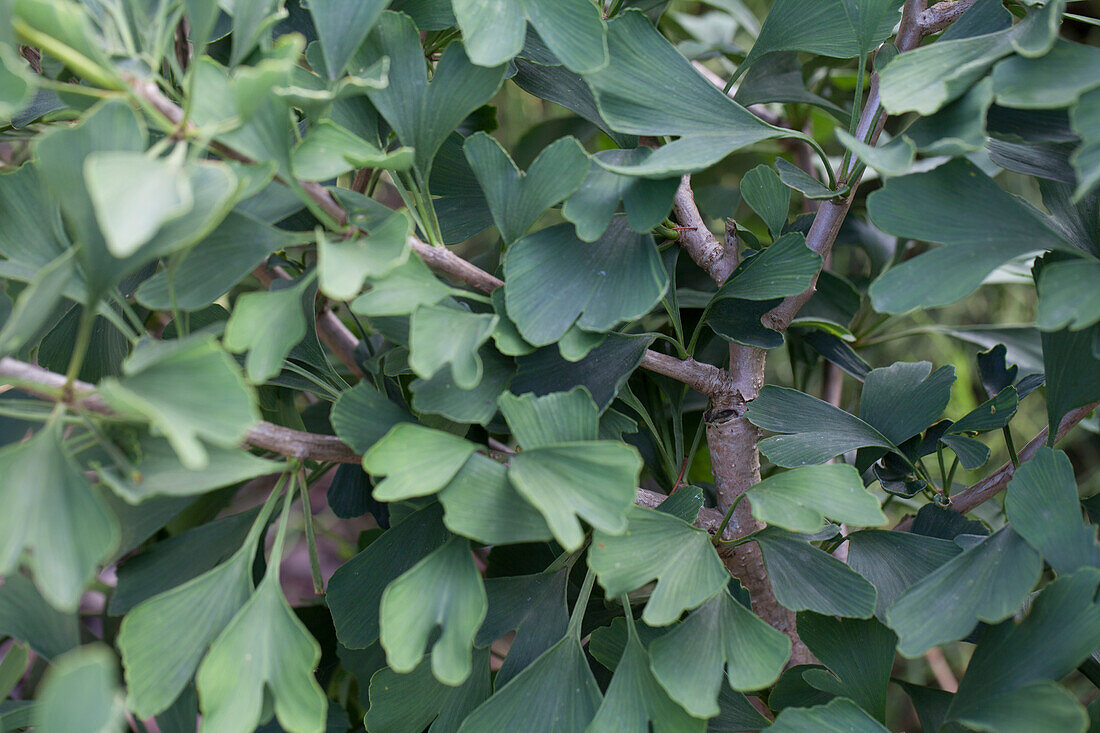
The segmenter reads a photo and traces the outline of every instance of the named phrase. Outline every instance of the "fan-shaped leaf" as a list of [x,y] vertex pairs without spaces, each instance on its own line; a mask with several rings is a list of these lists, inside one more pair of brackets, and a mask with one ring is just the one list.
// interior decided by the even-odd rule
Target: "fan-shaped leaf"
[[394,501],[432,494],[444,488],[475,451],[476,445],[451,434],[410,423],[398,423],[363,456],[363,468],[374,476],[387,477],[376,484],[373,494],[378,501]]
[[875,607],[875,589],[867,580],[831,555],[813,546],[803,537],[772,528],[768,528],[754,536],[761,549],[776,598],[786,607],[792,610],[808,610],[823,614],[856,618],[871,618]]
[[656,587],[650,596],[642,618],[649,626],[663,626],[673,623],[686,611],[698,606],[711,597],[728,582],[728,573],[719,559],[709,535],[681,519],[663,512],[636,507],[629,510],[627,531],[617,537],[596,531],[588,557],[589,566],[596,572],[607,597],[616,597],[655,581]]
[[880,526],[889,520],[882,512],[877,499],[864,489],[859,473],[851,466],[840,464],[799,467],[772,475],[750,488],[747,494],[752,506],[752,514],[760,521],[795,532],[812,533],[822,528],[825,518],[858,526]]

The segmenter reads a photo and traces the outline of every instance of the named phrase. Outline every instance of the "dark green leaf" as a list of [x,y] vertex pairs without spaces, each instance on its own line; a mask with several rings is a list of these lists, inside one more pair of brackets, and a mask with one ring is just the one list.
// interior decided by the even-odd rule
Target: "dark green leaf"
[[380,733],[422,733],[426,727],[430,733],[456,730],[464,718],[490,695],[489,650],[474,650],[474,671],[460,687],[450,687],[440,682],[432,675],[430,665],[423,662],[413,671],[407,674],[399,674],[388,668],[381,670],[370,678],[370,707],[364,721],[368,730]]
[[890,680],[897,640],[896,635],[875,619],[865,620],[838,618],[803,612],[797,615],[797,626],[799,635],[817,659],[824,664],[833,675],[817,670],[804,672],[804,678],[814,686],[857,703],[865,711],[880,721],[885,721],[887,704],[887,686]]
[[966,637],[979,621],[990,623],[999,622],[1017,611],[1038,579],[1042,566],[1040,557],[1010,527],[1006,527],[943,565],[912,586],[891,605],[886,614],[887,623],[899,636],[899,652],[908,657],[919,656],[933,646]]
[[884,621],[886,609],[912,585],[960,553],[961,549],[953,542],[915,534],[885,530],[862,530],[849,535],[848,565],[870,581],[877,591],[875,616]]

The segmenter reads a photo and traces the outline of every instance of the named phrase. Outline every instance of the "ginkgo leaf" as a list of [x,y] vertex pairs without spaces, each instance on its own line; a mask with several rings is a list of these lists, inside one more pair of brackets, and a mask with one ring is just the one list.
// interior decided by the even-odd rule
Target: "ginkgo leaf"
[[400,147],[391,151],[382,150],[345,128],[335,124],[330,120],[321,120],[293,151],[292,160],[295,173],[302,181],[324,181],[334,178],[357,168],[368,167],[373,169],[401,171],[411,168],[413,164],[414,152],[410,147]]
[[807,466],[773,474],[748,490],[753,515],[760,521],[795,532],[812,533],[820,530],[826,517],[837,521],[859,526],[879,526],[887,523],[888,519],[882,512],[878,500],[864,488],[862,480],[854,467],[843,464]]
[[678,731],[703,733],[707,726],[706,720],[693,717],[668,696],[664,689],[659,685],[650,668],[650,659],[638,636],[633,617],[628,613],[626,617],[628,630],[627,642],[599,710],[587,729],[592,733],[611,729],[634,730],[646,730],[651,722],[656,729],[670,728]]
[[472,671],[471,651],[476,634],[486,614],[488,603],[484,587],[466,539],[454,538],[428,555],[406,572],[388,585],[381,598],[380,619],[380,640],[391,668],[398,672],[411,672],[419,665],[430,636],[439,626],[441,630],[431,649],[431,670],[440,682],[453,686],[462,684]]
[[272,499],[257,516],[240,548],[225,562],[183,584],[145,600],[123,617],[117,641],[122,657],[128,688],[127,708],[144,717],[155,715],[167,709],[187,685],[212,641],[217,637],[247,600],[252,589],[252,566],[258,544],[274,507]]
[[429,730],[455,730],[468,715],[490,695],[490,652],[486,649],[474,651],[473,672],[461,686],[453,687],[439,682],[432,674],[430,661],[422,660],[415,670],[406,674],[400,674],[389,668],[383,669],[371,676],[369,691],[370,706],[364,721],[367,730],[383,733],[421,733],[430,726]]
[[1029,460],[1021,465],[1009,481],[1005,501],[1005,510],[1014,530],[1042,555],[1059,575],[1072,573],[1080,568],[1100,566],[1100,546],[1097,542],[1097,528],[1082,521],[1077,486],[1072,465],[1066,454],[1044,446]]
[[855,416],[816,398],[792,389],[768,385],[762,389],[757,399],[750,404],[746,416],[754,425],[779,433],[790,433],[767,438],[760,443],[760,450],[779,466],[799,466],[824,462],[838,455],[860,447],[873,446],[892,448],[892,443],[875,429]]
[[557,540],[565,549],[574,550],[582,545],[584,532],[579,520],[583,519],[594,527],[610,534],[622,534],[627,528],[627,512],[632,505],[642,461],[636,449],[625,444],[608,441],[588,441],[545,446],[521,452],[512,457],[508,471],[509,479],[523,497],[540,511]]
[[[578,237],[585,241],[596,241],[606,231],[621,203],[631,228],[639,232],[651,231],[667,216],[679,184],[679,178],[649,179],[614,173],[600,165],[589,165],[588,174],[580,186],[562,205],[562,215],[575,224]],[[593,156],[607,163],[617,165],[627,165],[636,160],[644,159],[647,155],[645,148],[600,150]]]
[[250,733],[260,724],[264,709],[272,709],[283,729],[306,731],[323,730],[328,701],[314,675],[314,670],[321,658],[321,647],[287,602],[280,585],[279,574],[290,498],[295,494],[289,490],[268,570],[252,595],[212,643],[198,670],[195,681],[202,713],[202,728],[230,733]]
[[506,244],[510,244],[524,235],[544,212],[573,193],[586,178],[589,166],[587,155],[575,138],[568,137],[557,140],[542,151],[525,173],[520,171],[499,142],[482,131],[467,138],[464,147],[465,155],[486,197],[495,222]]
[[[693,68],[688,60],[675,49],[640,11],[628,10],[609,21],[608,39],[610,62],[605,68],[585,75],[584,79],[595,95],[601,114],[615,130],[636,135],[674,135],[680,138],[643,157],[622,165],[597,159],[597,163],[616,173],[654,178],[665,178],[709,167],[740,147],[772,138],[800,134],[768,125],[726,96]],[[639,95],[638,89],[647,89],[647,94]]]
[[208,457],[202,439],[223,447],[236,447],[259,418],[254,396],[235,362],[209,335],[195,334],[189,338],[168,342],[145,343],[123,362],[123,378],[102,380],[98,393],[115,409],[124,414],[138,415],[147,419],[168,439],[183,465],[193,471],[207,467]]
[[415,166],[425,178],[429,177],[433,159],[443,142],[469,114],[489,100],[498,89],[504,77],[505,65],[487,68],[471,63],[462,45],[457,43],[447,45],[435,67],[429,83],[418,31],[408,15],[384,10],[359,52],[362,63],[368,64],[387,56],[390,60],[388,85],[381,89],[367,89],[366,94],[378,112],[390,125],[403,145],[415,150]]
[[312,0],[308,6],[319,39],[329,78],[336,79],[343,73],[352,57],[381,13],[388,4],[387,0]]
[[869,619],[874,613],[876,592],[874,587],[864,578],[838,559],[810,544],[805,535],[798,535],[770,527],[753,535],[760,547],[774,592],[780,603],[791,610],[809,610],[820,614]]
[[491,314],[478,314],[459,309],[432,305],[422,305],[412,313],[409,330],[409,365],[419,377],[430,380],[443,366],[448,365],[455,384],[462,389],[472,389],[480,383],[483,372],[483,364],[477,351],[491,336],[498,323],[498,316]]
[[773,238],[778,238],[787,219],[790,200],[790,190],[780,179],[777,173],[770,166],[762,164],[748,171],[742,176],[740,187],[742,198],[764,221]]
[[252,292],[241,295],[235,303],[225,330],[224,343],[227,349],[233,352],[247,352],[245,366],[250,380],[255,383],[261,383],[279,374],[289,353],[307,334],[306,314],[303,305],[303,297],[312,282],[312,277],[302,277],[296,285],[272,289],[266,292]]
[[504,264],[507,314],[526,341],[536,346],[552,344],[562,338],[574,323],[583,329],[594,332],[608,332],[619,322],[640,317],[658,303],[668,286],[668,275],[661,262],[652,237],[634,232],[621,220],[616,220],[596,242],[588,243],[577,238],[573,226],[565,224],[547,228],[526,236],[507,249]]
[[444,522],[448,529],[460,535],[491,545],[551,540],[552,535],[542,515],[522,497],[508,479],[507,467],[485,456],[474,453],[439,494],[439,500],[445,509]]
[[403,213],[395,212],[382,225],[372,228],[367,236],[354,236],[349,239],[334,239],[321,233],[318,239],[318,264],[319,288],[326,296],[341,300],[350,300],[359,294],[365,279],[384,277],[396,267],[405,263],[410,255],[408,239],[412,231],[411,221]]
[[596,440],[598,436],[599,418],[597,406],[588,392],[582,385],[567,392],[558,392],[540,396],[530,393],[518,397],[509,393],[502,395],[498,401],[502,413],[519,445],[526,450],[567,442]]
[[724,670],[730,686],[736,690],[754,690],[769,686],[777,679],[790,654],[791,644],[789,639],[732,598],[727,590],[723,589],[666,634],[650,644],[651,668],[657,681],[665,691],[691,715],[701,718],[713,717],[719,713],[718,698]]
[[710,598],[728,582],[728,574],[719,558],[709,535],[677,517],[657,511],[635,507],[629,511],[627,532],[617,536],[595,531],[588,557],[589,566],[595,571],[608,597],[616,597],[656,581],[656,586],[649,598],[642,618],[649,626],[663,626],[673,623],[686,611],[698,606]]
[[598,8],[586,0],[453,0],[454,13],[472,61],[483,66],[495,66],[508,61],[521,52],[524,46],[526,25],[528,20],[548,48],[559,61],[574,72],[583,73],[600,68],[607,63],[606,25]]
[[120,540],[118,522],[94,492],[62,442],[62,423],[57,421],[39,430],[28,442],[10,444],[0,451],[0,512],[0,577],[16,571],[26,550],[26,563],[43,598],[58,610],[75,611],[85,588],[94,578],[99,565],[115,548]]
[[887,623],[899,636],[898,652],[907,657],[919,656],[933,646],[962,638],[980,621],[991,623],[999,622],[1017,611],[1038,579],[1042,568],[1041,557],[1010,527],[1006,527],[949,561],[914,585],[891,605],[886,614]]
[[385,275],[369,280],[371,289],[354,300],[351,307],[354,312],[369,316],[407,315],[413,313],[419,306],[435,304],[455,292],[448,286],[435,277],[419,257],[409,256],[404,263],[391,268]]
[[376,484],[373,494],[378,501],[394,501],[433,494],[446,486],[478,447],[460,437],[412,423],[398,423],[363,456],[363,468],[374,476],[387,477]]
[[74,731],[103,731],[118,730],[125,725],[126,716],[122,692],[117,682],[117,659],[109,648],[100,642],[70,651],[57,658],[45,674],[36,693],[37,704],[34,711],[34,729],[43,733],[68,733]]
[[770,246],[746,261],[735,271],[714,296],[714,302],[728,298],[733,298],[757,301],[799,294],[806,290],[820,270],[822,257],[807,247],[804,235],[799,232],[790,232],[781,236]]

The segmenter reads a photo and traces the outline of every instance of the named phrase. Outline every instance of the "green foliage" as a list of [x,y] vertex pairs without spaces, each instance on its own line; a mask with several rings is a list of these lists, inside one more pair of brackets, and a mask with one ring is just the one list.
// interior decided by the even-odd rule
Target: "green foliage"
[[[0,668],[0,730],[110,731],[157,722],[160,731],[409,732],[881,731],[910,725],[909,703],[928,732],[1096,729],[1100,603],[1095,405],[1100,394],[1100,57],[1094,16],[1062,0],[953,2],[946,27],[915,27],[949,6],[893,0],[176,0],[0,0]],[[959,683],[948,693],[926,667],[939,646]]]

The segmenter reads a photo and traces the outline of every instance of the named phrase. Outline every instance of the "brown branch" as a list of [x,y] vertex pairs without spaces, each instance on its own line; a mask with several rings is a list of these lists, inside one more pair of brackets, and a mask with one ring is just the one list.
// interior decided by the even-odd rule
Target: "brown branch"
[[[361,456],[335,436],[304,432],[261,421],[248,431],[244,441],[247,445],[299,460],[354,464],[361,464]],[[0,382],[51,401],[60,401],[66,382],[65,376],[25,362],[5,357],[0,359]],[[78,380],[72,384],[70,405],[83,410],[109,416],[115,414],[109,405],[95,393],[95,386]],[[714,535],[721,524],[722,515],[714,509],[704,507],[700,511],[694,525]],[[654,508],[669,497],[663,494],[639,488],[635,500],[638,506]],[[510,453],[507,447],[497,443],[496,448]]]
[[738,265],[738,253],[736,248],[728,248],[709,231],[697,207],[690,184],[690,175],[684,175],[673,201],[673,209],[681,227],[679,231],[679,243],[688,253],[696,264],[706,272],[720,285],[725,281]]
[[641,366],[650,371],[672,378],[685,384],[708,397],[713,397],[729,390],[729,375],[723,370],[717,367],[690,359],[683,360],[648,349],[643,357]]
[[[998,469],[983,479],[952,496],[950,508],[961,513],[969,512],[994,496],[1006,487],[1015,472],[1015,468],[1011,462],[1007,462]],[[1095,402],[1068,412],[1061,420],[1055,438],[1055,444],[1100,405],[1100,402]],[[1030,460],[1047,441],[1049,428],[1045,427],[1018,452],[1018,460],[1022,463]]]
[[[362,458],[335,436],[308,433],[261,421],[254,426],[245,436],[245,442],[249,445],[296,459],[359,464]],[[17,388],[52,401],[59,401],[65,389],[65,376],[25,362],[6,357],[0,360],[0,379]],[[84,410],[105,415],[113,415],[113,410],[95,392],[95,386],[78,380],[72,384],[72,405]]]
[[960,17],[974,4],[977,0],[944,0],[924,10],[918,17],[917,22],[921,35],[930,35],[943,30]]

